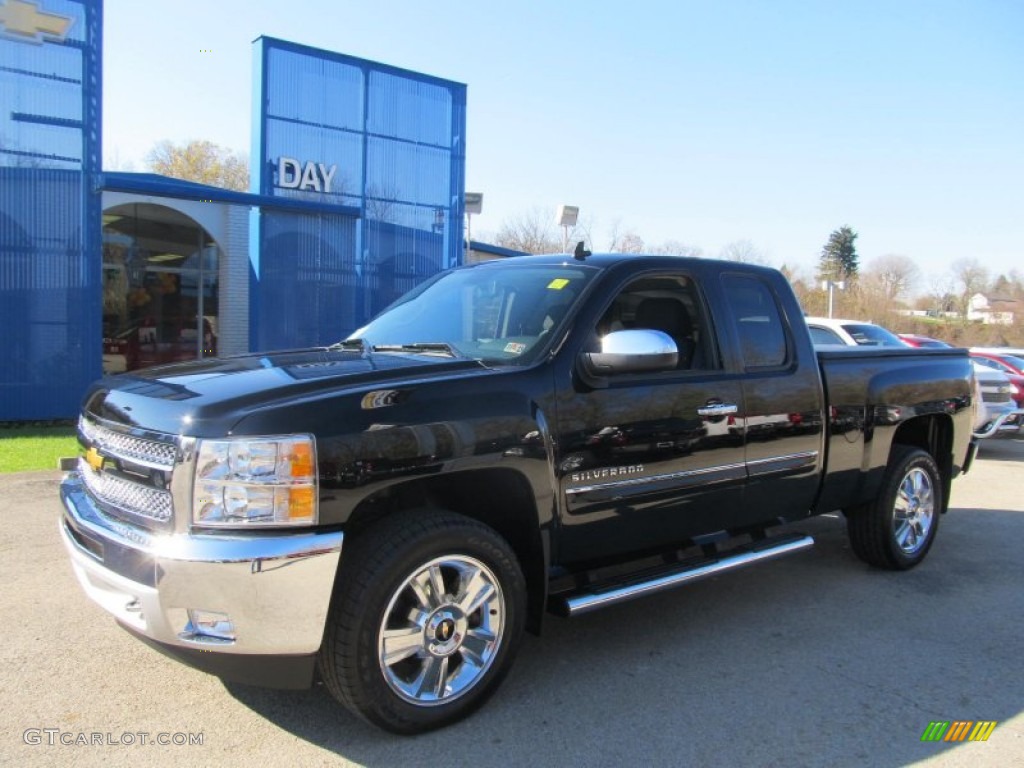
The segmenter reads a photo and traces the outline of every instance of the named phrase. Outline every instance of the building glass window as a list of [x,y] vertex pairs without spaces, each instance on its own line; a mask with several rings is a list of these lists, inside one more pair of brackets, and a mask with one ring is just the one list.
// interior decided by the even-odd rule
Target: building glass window
[[105,211],[103,217],[103,373],[116,373],[160,364],[212,357],[217,355],[219,247],[206,231],[188,216],[163,206],[142,203],[117,206]]

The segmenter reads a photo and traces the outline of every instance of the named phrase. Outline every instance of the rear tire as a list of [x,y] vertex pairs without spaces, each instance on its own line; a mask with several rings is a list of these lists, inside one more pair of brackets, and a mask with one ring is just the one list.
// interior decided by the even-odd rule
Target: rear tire
[[873,566],[894,570],[904,570],[914,567],[924,560],[936,536],[941,512],[944,508],[943,485],[937,465],[931,455],[919,448],[896,444],[892,449],[887,470],[877,499],[873,502],[846,510],[848,532],[852,548],[859,558]]
[[350,548],[346,542],[320,657],[321,674],[329,692],[350,710],[367,721],[396,733],[411,734],[446,726],[472,713],[492,694],[510,667],[523,632],[526,609],[525,582],[515,555],[505,540],[489,527],[460,515],[434,510],[414,510],[389,516],[354,540]]

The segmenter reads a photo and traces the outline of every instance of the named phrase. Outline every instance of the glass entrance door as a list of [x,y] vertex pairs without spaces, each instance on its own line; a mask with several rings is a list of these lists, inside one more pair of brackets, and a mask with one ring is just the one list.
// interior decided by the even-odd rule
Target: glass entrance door
[[103,317],[104,339],[104,373],[114,373],[162,364],[215,356],[217,349],[219,247],[202,227],[185,215],[166,207],[149,204],[130,204],[109,209],[104,215],[104,296]]

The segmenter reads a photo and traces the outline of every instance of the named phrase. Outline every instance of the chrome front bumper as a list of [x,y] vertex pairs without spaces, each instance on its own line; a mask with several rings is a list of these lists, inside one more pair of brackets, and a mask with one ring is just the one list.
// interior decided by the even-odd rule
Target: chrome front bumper
[[[174,649],[237,655],[299,656],[315,654],[320,647],[343,542],[343,532],[194,534],[178,533],[157,534],[113,519],[94,504],[77,472],[71,472],[62,481],[61,494],[65,511],[59,528],[78,580],[88,595],[127,628],[174,654]],[[224,622],[192,624],[188,611],[201,611],[205,617],[224,615]]]
[[1012,435],[1019,432],[1024,421],[1024,409],[1009,409],[974,432],[973,437],[980,439],[988,438],[997,435]]

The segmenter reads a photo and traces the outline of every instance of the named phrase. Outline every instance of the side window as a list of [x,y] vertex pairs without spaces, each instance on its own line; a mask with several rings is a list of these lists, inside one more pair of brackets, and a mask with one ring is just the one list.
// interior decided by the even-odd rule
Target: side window
[[691,278],[682,274],[641,278],[629,283],[616,297],[600,319],[595,330],[597,337],[602,338],[613,331],[633,329],[650,329],[662,331],[674,341],[679,354],[677,369],[710,369],[718,367],[715,361],[710,330],[703,304]]
[[788,359],[785,330],[779,310],[773,295],[767,285],[759,279],[744,275],[726,275],[722,277],[727,299],[739,338],[745,368],[778,367],[786,364]]
[[831,330],[817,326],[809,326],[810,335],[813,344],[838,345],[843,345],[844,343],[840,337]]

